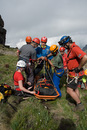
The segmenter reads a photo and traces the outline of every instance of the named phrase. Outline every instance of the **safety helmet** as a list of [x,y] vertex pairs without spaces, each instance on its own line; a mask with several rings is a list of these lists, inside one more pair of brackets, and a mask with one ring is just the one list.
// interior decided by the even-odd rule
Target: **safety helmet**
[[35,43],[40,44],[40,39],[38,38],[34,38],[32,41]]
[[26,37],[26,42],[32,43],[30,42],[32,42],[32,38],[29,36]]
[[58,43],[60,44],[58,45],[64,45],[69,42],[73,42],[72,41],[70,36],[63,36]]
[[18,61],[16,66],[18,67],[22,67],[25,68],[26,66],[26,65],[25,61],[21,60]]
[[59,51],[65,51],[65,48],[64,47],[60,47]]
[[87,68],[84,72],[85,75],[87,75]]
[[50,49],[51,53],[57,52],[58,50],[58,46],[56,45],[51,45]]
[[45,36],[41,38],[41,42],[46,43],[47,43],[47,38]]

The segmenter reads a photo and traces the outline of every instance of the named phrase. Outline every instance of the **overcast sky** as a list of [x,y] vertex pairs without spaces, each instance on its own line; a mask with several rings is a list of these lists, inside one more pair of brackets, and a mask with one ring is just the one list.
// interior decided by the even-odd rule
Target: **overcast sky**
[[75,42],[82,47],[87,44],[87,0],[0,0],[0,12],[2,17],[4,21],[5,26],[4,27],[7,31],[6,38],[6,42],[7,46],[9,44],[11,45],[9,46],[16,47],[20,40],[20,39],[24,41],[25,41],[26,36],[31,36],[33,40],[33,38],[37,37],[41,39],[42,36],[46,36],[48,38],[49,44],[54,44],[58,42],[63,35],[70,35]]

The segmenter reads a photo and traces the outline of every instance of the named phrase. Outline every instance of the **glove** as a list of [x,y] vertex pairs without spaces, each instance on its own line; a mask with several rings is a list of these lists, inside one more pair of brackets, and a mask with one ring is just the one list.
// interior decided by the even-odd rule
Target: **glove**
[[44,57],[45,61],[49,60],[47,58],[47,57]]
[[79,70],[78,67],[74,69],[75,73],[79,73],[80,72],[80,68]]

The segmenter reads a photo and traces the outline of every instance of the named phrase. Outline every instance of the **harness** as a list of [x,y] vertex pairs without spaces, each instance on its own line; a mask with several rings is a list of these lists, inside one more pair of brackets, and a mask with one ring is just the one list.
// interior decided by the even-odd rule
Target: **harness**
[[14,88],[15,90],[19,88],[19,86],[14,85]]
[[[57,77],[58,76],[60,78],[62,77],[60,76],[63,72],[64,71],[63,68],[60,68],[56,67],[55,66],[54,71]],[[62,69],[62,71],[61,72],[57,72],[58,69]],[[63,56],[59,55],[60,59],[63,61],[62,57]]]
[[[66,80],[67,84],[69,84],[75,80],[75,83],[77,83],[79,78],[78,73],[77,76],[75,76],[69,75],[67,72],[67,79]],[[68,81],[70,76],[71,80],[69,81]]]
[[[64,71],[63,68],[59,68],[55,67],[54,71],[57,77],[58,76],[60,78],[62,77],[60,76],[63,72]],[[57,72],[58,69],[62,69],[62,71],[61,72]]]

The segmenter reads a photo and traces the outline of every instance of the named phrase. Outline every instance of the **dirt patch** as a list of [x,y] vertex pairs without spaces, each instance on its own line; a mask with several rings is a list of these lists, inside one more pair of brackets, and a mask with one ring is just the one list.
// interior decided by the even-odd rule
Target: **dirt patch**
[[57,107],[59,108],[60,106],[61,109],[57,109],[51,105],[46,102],[42,102],[42,103],[44,106],[48,111],[48,113],[51,113],[53,117],[53,118],[56,122],[60,122],[61,119],[65,117],[60,113],[63,113],[63,109],[61,107],[61,105]]
[[12,51],[8,51],[0,49],[0,54],[9,55],[11,55],[16,56],[16,52]]
[[5,123],[0,123],[0,130],[12,130],[11,128],[7,128],[9,127],[4,124]]

